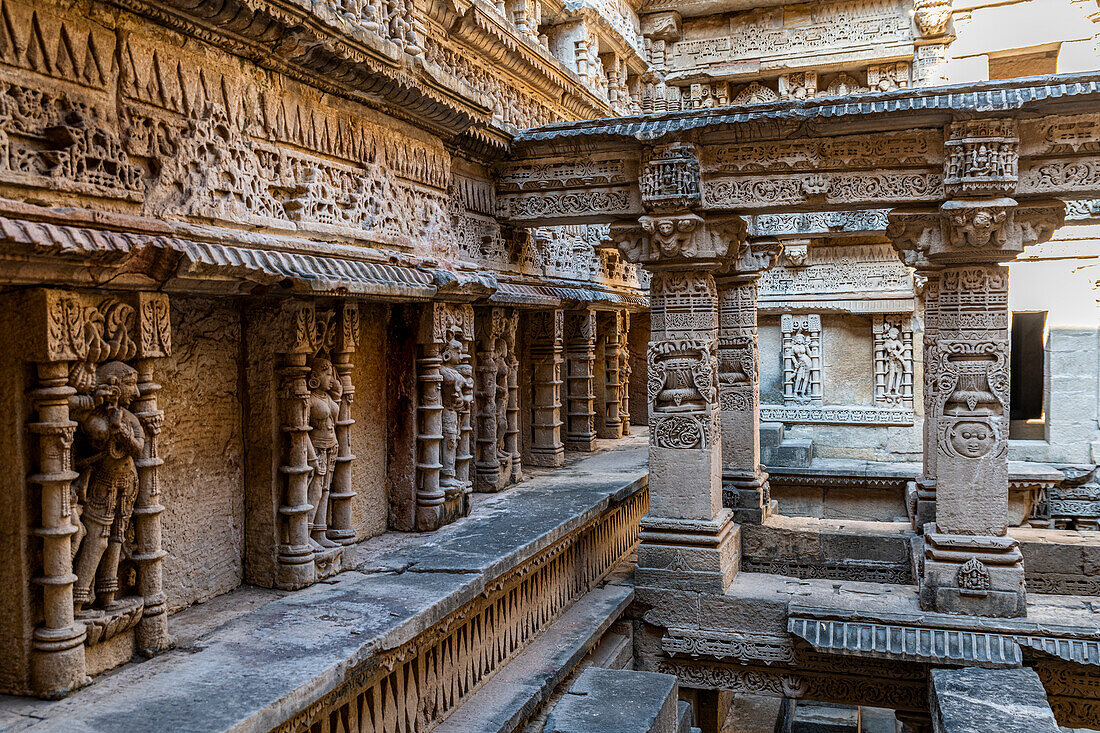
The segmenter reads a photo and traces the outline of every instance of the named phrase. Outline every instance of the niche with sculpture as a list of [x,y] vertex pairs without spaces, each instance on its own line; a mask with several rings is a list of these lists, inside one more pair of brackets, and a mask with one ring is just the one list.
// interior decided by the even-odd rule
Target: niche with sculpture
[[501,308],[491,308],[477,314],[477,357],[475,397],[477,416],[475,477],[474,490],[481,492],[495,492],[522,480],[519,438],[519,400],[518,379],[519,363],[516,353],[517,311]]
[[783,397],[785,405],[822,405],[821,346],[821,325],[820,316],[816,314],[802,315],[783,314],[781,321],[782,337],[783,377]]

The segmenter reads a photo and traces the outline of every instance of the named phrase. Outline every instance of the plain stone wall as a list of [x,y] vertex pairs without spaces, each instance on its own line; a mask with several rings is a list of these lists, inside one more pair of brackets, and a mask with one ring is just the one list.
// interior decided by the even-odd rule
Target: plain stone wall
[[358,351],[353,357],[352,381],[356,391],[352,409],[352,417],[356,422],[351,431],[351,447],[356,459],[352,464],[353,489],[358,493],[352,504],[354,526],[360,539],[366,539],[385,532],[387,526],[388,500],[386,474],[386,450],[388,433],[387,416],[387,377],[386,362],[389,307],[384,305],[361,303],[359,307],[360,315],[360,339]]
[[0,337],[5,348],[0,348],[0,403],[6,407],[0,413],[0,494],[5,498],[0,504],[0,554],[5,560],[0,566],[0,581],[5,589],[0,595],[0,661],[0,690],[19,693],[29,692],[20,686],[27,677],[30,648],[31,598],[37,590],[29,581],[38,570],[29,566],[29,559],[41,553],[29,551],[42,545],[38,540],[24,541],[24,528],[38,524],[39,509],[37,500],[32,507],[27,500],[39,492],[28,492],[26,478],[22,470],[24,454],[31,450],[26,441],[25,423],[30,416],[31,405],[27,393],[33,374],[33,366],[22,361],[24,337],[21,327],[23,316],[16,306],[16,296],[8,294],[0,297]]
[[244,434],[239,393],[241,342],[241,318],[231,300],[173,296],[171,302],[173,355],[156,363],[156,380],[164,387],[157,398],[166,418],[158,449],[165,462],[160,471],[163,545],[168,554],[164,561],[164,584],[171,612],[236,588],[242,581],[244,542]]
[[823,315],[822,320],[822,353],[823,369],[822,374],[824,403],[828,405],[872,405],[874,400],[873,341],[871,318],[859,315]]
[[781,323],[779,316],[769,316],[759,315],[758,320],[758,336],[760,387],[760,401],[765,404],[783,404],[783,367]]

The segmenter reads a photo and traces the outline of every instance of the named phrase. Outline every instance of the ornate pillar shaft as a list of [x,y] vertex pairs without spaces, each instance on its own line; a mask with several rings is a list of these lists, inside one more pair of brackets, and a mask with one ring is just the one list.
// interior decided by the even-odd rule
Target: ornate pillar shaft
[[619,412],[622,435],[631,435],[631,417],[629,407],[629,392],[631,368],[629,356],[628,339],[630,320],[630,312],[622,310],[623,325],[617,350],[620,390],[620,408]]
[[417,413],[416,528],[421,531],[434,530],[469,512],[469,477],[469,416],[472,399],[472,372],[469,361],[469,344],[473,335],[473,312],[471,306],[434,303],[426,307],[419,338],[420,356],[417,361],[418,393]]
[[335,425],[338,449],[334,462],[331,492],[329,496],[330,508],[329,524],[326,534],[328,539],[340,545],[351,545],[357,541],[357,534],[353,525],[352,501],[356,495],[352,480],[352,464],[356,457],[352,452],[350,437],[351,427],[356,422],[351,416],[351,406],[354,400],[355,390],[351,375],[354,366],[352,360],[359,341],[359,313],[357,303],[344,303],[337,311],[335,342],[332,354],[332,363],[340,384],[339,410]]
[[596,332],[595,313],[588,309],[574,311],[566,311],[564,320],[566,375],[566,425],[565,448],[576,451],[594,451],[596,440],[594,378],[595,368]]
[[296,589],[312,584],[316,579],[313,550],[309,542],[309,514],[312,508],[308,501],[308,489],[313,470],[310,464],[309,433],[311,429],[309,424],[308,353],[286,353],[279,369],[281,421],[284,438],[283,463],[280,468],[284,483],[278,522],[279,547],[278,552],[277,586],[286,589]]
[[937,454],[935,429],[938,405],[936,400],[937,386],[934,369],[930,367],[936,359],[939,324],[939,306],[940,268],[918,267],[918,276],[924,279],[922,294],[924,321],[924,330],[922,342],[924,373],[923,378],[923,400],[925,416],[922,434],[923,440],[923,455],[922,472],[916,482],[916,503],[913,520],[915,531],[922,532],[925,525],[935,522],[935,498]]
[[532,438],[530,462],[535,465],[556,467],[563,465],[565,448],[562,439],[561,401],[563,337],[564,312],[559,309],[550,311],[539,311],[532,314],[529,347],[532,363]]
[[603,336],[601,343],[604,365],[604,393],[603,414],[598,418],[597,437],[607,439],[617,439],[622,437],[623,432],[620,412],[622,400],[619,350],[623,332],[622,311],[616,311],[600,315],[604,323]]
[[[643,216],[637,224],[612,224],[611,237],[628,261],[642,263],[650,273],[651,338],[647,352],[649,419],[649,514],[641,520],[637,578],[639,586],[685,589],[713,593],[723,593],[739,569],[740,534],[730,509],[722,507],[722,447],[718,385],[718,290],[712,273],[726,266],[731,249],[736,252],[743,240],[745,224],[734,216],[707,221],[690,212]],[[651,180],[668,180],[670,176],[654,175]],[[680,186],[683,177],[672,176]],[[643,196],[647,178],[643,175]]]
[[723,466],[723,503],[733,510],[735,522],[759,524],[772,512],[772,506],[767,474],[760,462],[759,419],[759,361],[757,335],[757,281],[762,272],[774,265],[782,251],[782,245],[773,239],[744,244],[728,275],[717,278],[719,302],[718,353],[718,381],[721,422]]
[[515,337],[518,324],[518,313],[500,308],[491,308],[479,313],[476,323],[478,347],[475,398],[477,413],[477,448],[474,489],[480,492],[495,492],[520,479],[518,361],[515,352]]
[[33,632],[32,684],[36,693],[47,698],[59,697],[84,684],[86,675],[84,647],[85,627],[74,619],[73,585],[76,580],[72,565],[71,538],[79,530],[72,524],[71,483],[79,477],[72,467],[71,454],[77,423],[69,418],[69,398],[77,393],[68,383],[69,365],[68,361],[41,361],[37,366],[38,385],[31,394],[37,420],[28,427],[37,437],[37,472],[28,479],[40,489],[41,511],[38,525],[32,532],[42,540],[42,575],[35,579],[43,593],[43,621]]
[[945,146],[945,190],[956,197],[934,210],[894,210],[887,233],[909,264],[931,263],[941,268],[934,296],[933,338],[926,353],[926,379],[934,387],[926,414],[926,449],[936,453],[924,466],[935,474],[935,522],[924,526],[925,554],[920,594],[923,609],[986,616],[1024,616],[1026,611],[1023,559],[1017,541],[1007,534],[1009,397],[1008,271],[1001,263],[1012,259],[1026,246],[1049,238],[1065,218],[1062,202],[1029,202],[1021,204],[1009,197],[1016,188],[1019,140],[1012,120],[970,120],[951,124]]

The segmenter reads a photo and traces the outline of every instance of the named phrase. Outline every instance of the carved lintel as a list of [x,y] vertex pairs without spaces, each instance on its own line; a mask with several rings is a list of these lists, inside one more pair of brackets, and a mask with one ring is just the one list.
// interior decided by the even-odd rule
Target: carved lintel
[[654,266],[678,264],[700,266],[710,263],[715,267],[728,264],[741,254],[748,226],[740,216],[729,216],[706,218],[688,211],[669,214],[641,216],[636,222],[611,224],[610,236],[622,255],[630,262]]

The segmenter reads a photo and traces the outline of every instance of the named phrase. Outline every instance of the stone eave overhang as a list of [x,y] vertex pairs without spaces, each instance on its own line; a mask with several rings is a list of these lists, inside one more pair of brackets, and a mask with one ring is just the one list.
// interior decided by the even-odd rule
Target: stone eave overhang
[[868,613],[857,611],[792,605],[788,609],[788,632],[810,644],[816,651],[840,655],[925,663],[1002,668],[1022,666],[1024,649],[1080,665],[1100,666],[1100,628],[1040,623],[1025,620],[978,618],[926,612],[920,614]]
[[337,18],[327,6],[291,0],[111,0],[115,5],[150,19],[318,89],[374,107],[443,136],[457,135],[476,124],[488,124],[493,104],[487,96],[423,60],[422,56],[411,55],[388,39]]
[[328,295],[392,301],[442,300],[550,307],[571,303],[612,304],[635,310],[649,305],[644,292],[596,283],[511,275],[506,282],[499,273],[471,263],[445,262],[382,249],[150,219],[128,215],[78,209],[49,209],[19,202],[0,200],[0,278],[11,287],[40,286],[45,280],[69,287],[106,287],[215,295]]
[[512,156],[544,148],[590,146],[600,143],[653,143],[671,139],[695,139],[704,134],[712,141],[726,138],[755,140],[790,136],[792,123],[813,125],[813,132],[820,135],[939,126],[958,118],[1039,116],[1071,109],[1076,115],[1100,110],[1100,72],[1079,73],[881,92],[842,97],[829,97],[701,110],[692,110],[552,124],[523,131],[513,141]]

